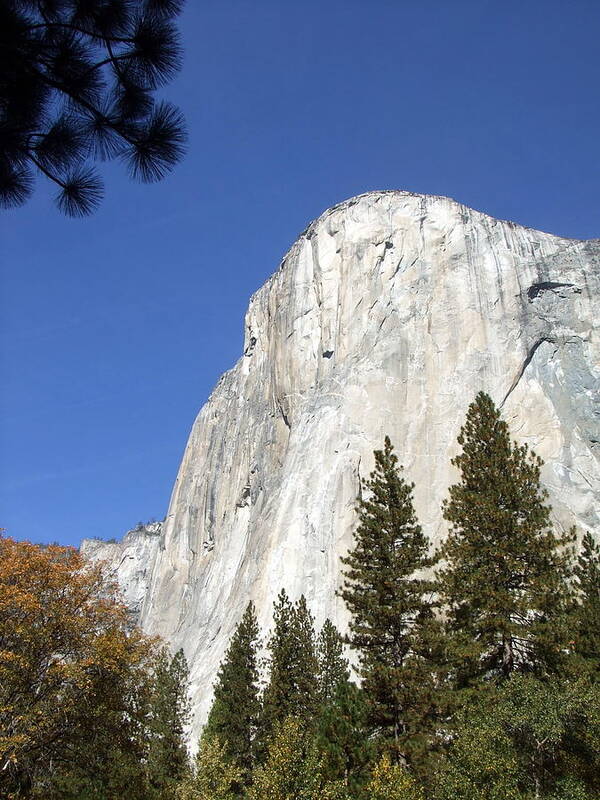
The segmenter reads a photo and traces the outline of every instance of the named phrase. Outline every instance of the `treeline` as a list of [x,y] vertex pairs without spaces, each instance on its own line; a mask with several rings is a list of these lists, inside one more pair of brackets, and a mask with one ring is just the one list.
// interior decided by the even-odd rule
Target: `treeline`
[[171,659],[159,645],[127,627],[127,616],[98,571],[65,548],[41,549],[0,539],[0,797],[172,800],[599,800],[600,788],[600,551],[588,533],[575,555],[575,531],[555,532],[540,477],[541,460],[524,445],[515,444],[491,399],[481,392],[470,406],[458,439],[460,452],[453,461],[459,476],[442,508],[449,534],[436,551],[425,536],[413,507],[413,485],[406,481],[389,438],[375,455],[375,469],[362,485],[354,547],[343,560],[344,580],[339,592],[350,613],[350,629],[344,638],[328,620],[318,633],[304,596],[293,602],[282,589],[276,601],[270,633],[260,632],[253,605],[249,605],[232,638],[214,685],[214,701],[192,764],[188,760],[184,734],[188,720],[187,667],[181,652]]
[[[182,800],[414,800],[590,800],[600,796],[600,552],[588,533],[576,558],[575,531],[556,533],[551,524],[547,495],[540,485],[541,460],[524,445],[516,444],[490,397],[481,392],[470,406],[458,439],[461,451],[452,462],[460,474],[442,509],[450,530],[443,544],[434,552],[417,519],[412,500],[413,485],[406,482],[389,438],[375,456],[375,469],[362,487],[354,547],[344,560],[344,582],[339,592],[352,616],[346,642],[328,620],[317,637],[303,596],[293,605],[283,590],[275,603],[272,631],[267,642],[266,684],[260,687],[260,634],[252,606],[247,608],[219,671],[213,706],[201,739],[194,771],[177,791]],[[360,682],[352,681],[344,643],[354,650]]]

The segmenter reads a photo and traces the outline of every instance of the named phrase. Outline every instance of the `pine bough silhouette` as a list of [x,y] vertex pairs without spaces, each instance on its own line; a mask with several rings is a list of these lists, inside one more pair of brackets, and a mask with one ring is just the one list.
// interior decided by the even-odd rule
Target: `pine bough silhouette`
[[68,216],[84,216],[95,210],[103,195],[103,184],[92,162],[119,158],[125,163],[132,178],[147,182],[161,180],[183,155],[186,135],[181,112],[169,102],[155,100],[152,92],[170,81],[181,65],[181,49],[174,19],[183,6],[183,0],[2,0],[0,7],[0,206],[6,208],[23,205],[33,193],[35,176],[41,174],[57,185],[56,204]]

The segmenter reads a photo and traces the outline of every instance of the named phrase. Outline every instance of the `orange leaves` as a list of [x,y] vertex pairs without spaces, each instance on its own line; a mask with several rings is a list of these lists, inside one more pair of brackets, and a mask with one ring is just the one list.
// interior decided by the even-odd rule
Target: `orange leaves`
[[128,631],[126,610],[118,599],[115,588],[104,580],[99,566],[89,566],[74,548],[54,546],[43,547],[0,537],[0,795],[4,796],[33,780],[36,774],[45,774],[84,738],[91,719],[103,718],[102,708],[111,708],[111,714],[105,716],[115,727],[114,738],[132,714],[127,704],[138,689],[153,649],[153,643],[137,632]]

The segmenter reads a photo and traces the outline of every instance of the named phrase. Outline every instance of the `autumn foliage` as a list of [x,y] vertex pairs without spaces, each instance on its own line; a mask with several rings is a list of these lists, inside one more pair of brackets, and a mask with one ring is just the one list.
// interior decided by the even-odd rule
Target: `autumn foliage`
[[75,549],[56,546],[41,547],[0,537],[0,797],[69,797],[69,785],[78,785],[78,797],[117,796],[121,786],[130,798],[137,796],[131,782],[142,754],[136,752],[137,730],[143,726],[148,707],[144,699],[145,677],[154,645],[139,632],[129,629],[125,608],[117,601],[114,588],[105,582],[100,567],[87,564]]

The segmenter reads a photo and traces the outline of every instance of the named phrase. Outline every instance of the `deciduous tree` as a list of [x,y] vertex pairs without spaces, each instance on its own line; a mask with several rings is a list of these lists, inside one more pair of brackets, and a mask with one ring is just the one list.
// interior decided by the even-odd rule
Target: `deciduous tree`
[[568,681],[555,677],[544,681],[532,675],[515,674],[505,682],[497,694],[465,709],[460,716],[446,765],[439,771],[436,795],[441,800],[539,800],[543,798],[593,800],[600,789],[600,692],[597,684],[588,680]]
[[371,779],[367,787],[367,797],[371,800],[425,800],[423,790],[406,769],[402,765],[392,763],[388,754],[384,754],[380,761],[374,767]]
[[298,718],[289,717],[281,723],[276,723],[269,745],[266,762],[255,770],[253,784],[248,793],[248,800],[317,800],[320,781],[318,759],[312,738],[306,728],[304,721]]
[[184,780],[177,789],[176,794],[177,800],[235,800],[239,795],[239,789],[243,782],[243,777],[239,768],[229,760],[225,751],[225,746],[215,737],[207,733],[202,736],[200,742],[196,760],[194,775]]
[[0,537],[0,793],[3,797],[24,796],[103,798],[118,796],[120,792],[133,798],[142,797],[146,786],[143,765],[145,758],[144,732],[148,713],[149,673],[154,645],[136,630],[129,630],[126,609],[117,601],[114,588],[106,583],[100,567],[87,564],[75,549],[55,546],[41,547]]

